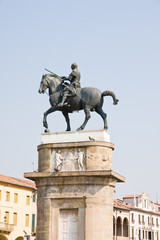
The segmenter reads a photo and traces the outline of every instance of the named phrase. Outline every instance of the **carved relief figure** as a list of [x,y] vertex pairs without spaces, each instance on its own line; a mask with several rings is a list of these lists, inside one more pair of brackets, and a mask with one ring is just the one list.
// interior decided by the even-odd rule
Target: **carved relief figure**
[[78,170],[84,170],[83,159],[85,155],[83,151],[80,150],[82,149],[78,149],[78,155],[76,159],[78,163]]
[[64,159],[65,158],[62,158],[60,149],[57,153],[56,151],[55,158],[55,169],[54,167],[55,171],[60,171],[62,168],[63,163]]

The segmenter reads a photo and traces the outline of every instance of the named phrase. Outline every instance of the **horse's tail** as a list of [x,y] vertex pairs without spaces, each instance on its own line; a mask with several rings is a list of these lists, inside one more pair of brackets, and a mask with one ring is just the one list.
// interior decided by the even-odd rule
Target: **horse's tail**
[[102,97],[107,96],[111,96],[113,99],[113,104],[116,105],[118,104],[119,100],[118,100],[113,92],[109,90],[102,92]]

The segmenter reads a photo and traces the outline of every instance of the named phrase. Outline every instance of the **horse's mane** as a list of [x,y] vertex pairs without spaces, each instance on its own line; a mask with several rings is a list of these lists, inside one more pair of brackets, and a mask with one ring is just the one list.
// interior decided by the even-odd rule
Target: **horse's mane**
[[52,80],[55,80],[61,82],[63,81],[57,77],[56,77],[51,74],[45,74],[44,77],[45,79],[46,77]]
[[55,77],[51,74],[45,74],[46,77],[50,77],[54,78]]

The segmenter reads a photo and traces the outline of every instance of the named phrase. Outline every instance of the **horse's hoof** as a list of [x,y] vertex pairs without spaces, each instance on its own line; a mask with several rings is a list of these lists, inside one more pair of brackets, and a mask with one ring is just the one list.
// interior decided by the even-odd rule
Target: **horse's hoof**
[[80,127],[81,128],[79,128],[75,131],[82,131],[84,129]]
[[45,133],[49,133],[50,131],[47,127],[44,131]]
[[66,129],[66,131],[71,131],[71,129]]
[[119,101],[119,99],[116,99],[113,104],[113,105],[117,105]]

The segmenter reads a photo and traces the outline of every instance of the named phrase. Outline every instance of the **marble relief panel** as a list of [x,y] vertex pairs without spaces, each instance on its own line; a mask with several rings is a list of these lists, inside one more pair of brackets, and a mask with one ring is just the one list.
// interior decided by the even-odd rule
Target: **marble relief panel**
[[53,149],[51,158],[52,164],[52,170],[57,172],[60,171],[73,171],[77,170],[78,171],[82,171],[86,169],[85,158],[85,149],[83,148],[73,148],[71,149],[67,149],[59,150],[61,149],[54,150]]

